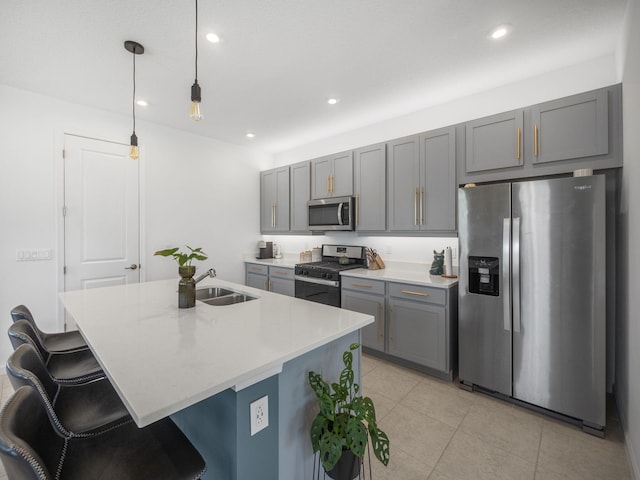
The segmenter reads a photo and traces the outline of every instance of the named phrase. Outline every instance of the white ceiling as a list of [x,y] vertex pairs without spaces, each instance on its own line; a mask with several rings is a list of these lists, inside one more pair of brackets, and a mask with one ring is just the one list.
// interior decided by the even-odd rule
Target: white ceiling
[[[611,54],[616,50],[627,0],[199,0],[199,82],[202,87],[204,121],[197,124],[188,119],[191,85],[194,80],[194,0],[0,0],[0,83],[130,116],[132,88],[132,58],[122,45],[126,39],[142,42],[147,52],[137,58],[137,93],[151,105],[137,108],[138,118],[233,143],[277,153],[309,142],[551,70]],[[504,22],[514,27],[511,35],[498,43],[487,38],[489,30]],[[220,44],[210,44],[203,36],[213,30],[223,39]],[[336,106],[326,105],[327,98],[336,96],[341,100]],[[244,137],[249,129],[257,134],[253,140]],[[139,127],[136,131],[142,140],[145,131]]]

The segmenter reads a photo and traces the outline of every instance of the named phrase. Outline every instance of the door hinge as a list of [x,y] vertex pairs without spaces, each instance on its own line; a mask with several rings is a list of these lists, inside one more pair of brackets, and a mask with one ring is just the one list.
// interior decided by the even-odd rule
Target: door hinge
[[66,217],[66,211],[67,213],[66,206],[63,206],[62,209],[62,213],[63,217]]
[[62,149],[62,158],[65,159],[66,159],[66,150],[64,149]]
[[65,274],[65,276],[67,272],[67,268],[65,265],[63,268],[63,274]]

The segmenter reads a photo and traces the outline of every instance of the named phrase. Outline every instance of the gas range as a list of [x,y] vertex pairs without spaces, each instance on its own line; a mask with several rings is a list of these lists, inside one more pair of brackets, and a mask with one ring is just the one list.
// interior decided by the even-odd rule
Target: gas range
[[365,267],[365,247],[356,246],[322,245],[322,261],[295,265],[295,297],[339,307],[341,305],[340,292],[341,277],[340,272],[351,269]]

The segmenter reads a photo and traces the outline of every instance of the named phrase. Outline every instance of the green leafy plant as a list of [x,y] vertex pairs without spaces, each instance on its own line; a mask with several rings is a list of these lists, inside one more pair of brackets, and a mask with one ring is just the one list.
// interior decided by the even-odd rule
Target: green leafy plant
[[371,398],[359,396],[360,386],[354,381],[353,360],[352,351],[359,348],[359,344],[354,343],[343,354],[343,362],[345,366],[340,375],[339,383],[328,384],[320,374],[309,371],[309,383],[316,396],[320,410],[312,424],[310,435],[314,453],[318,452],[325,471],[331,470],[341,457],[344,447],[361,459],[364,455],[369,435],[371,438],[373,451],[377,459],[386,466],[389,461],[389,437],[377,426],[374,406]]
[[179,247],[156,251],[154,254],[155,255],[167,257],[172,256],[176,261],[180,267],[186,266],[190,266],[193,259],[202,261],[207,259],[208,255],[202,251],[202,248],[196,248],[194,249],[187,245],[188,252],[187,253],[180,251]]

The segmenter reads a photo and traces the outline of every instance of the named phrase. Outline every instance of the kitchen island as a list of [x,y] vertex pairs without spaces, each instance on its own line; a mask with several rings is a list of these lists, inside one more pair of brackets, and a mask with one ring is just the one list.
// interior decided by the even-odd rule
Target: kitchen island
[[[359,329],[374,321],[371,316],[263,291],[217,279],[203,280],[198,287],[219,286],[258,297],[248,302],[215,307],[198,301],[194,309],[177,309],[177,279],[61,293],[62,301],[138,425],[142,427],[170,415],[201,452],[207,462],[208,470],[204,478],[246,479],[251,478],[312,478],[313,456],[308,438],[309,426],[315,412],[314,399],[307,385],[307,371],[315,370],[336,378],[340,371],[342,353],[351,343],[360,339]],[[249,403],[268,395],[268,427],[252,436],[249,429],[250,414]],[[359,375],[359,355],[355,367]]]

